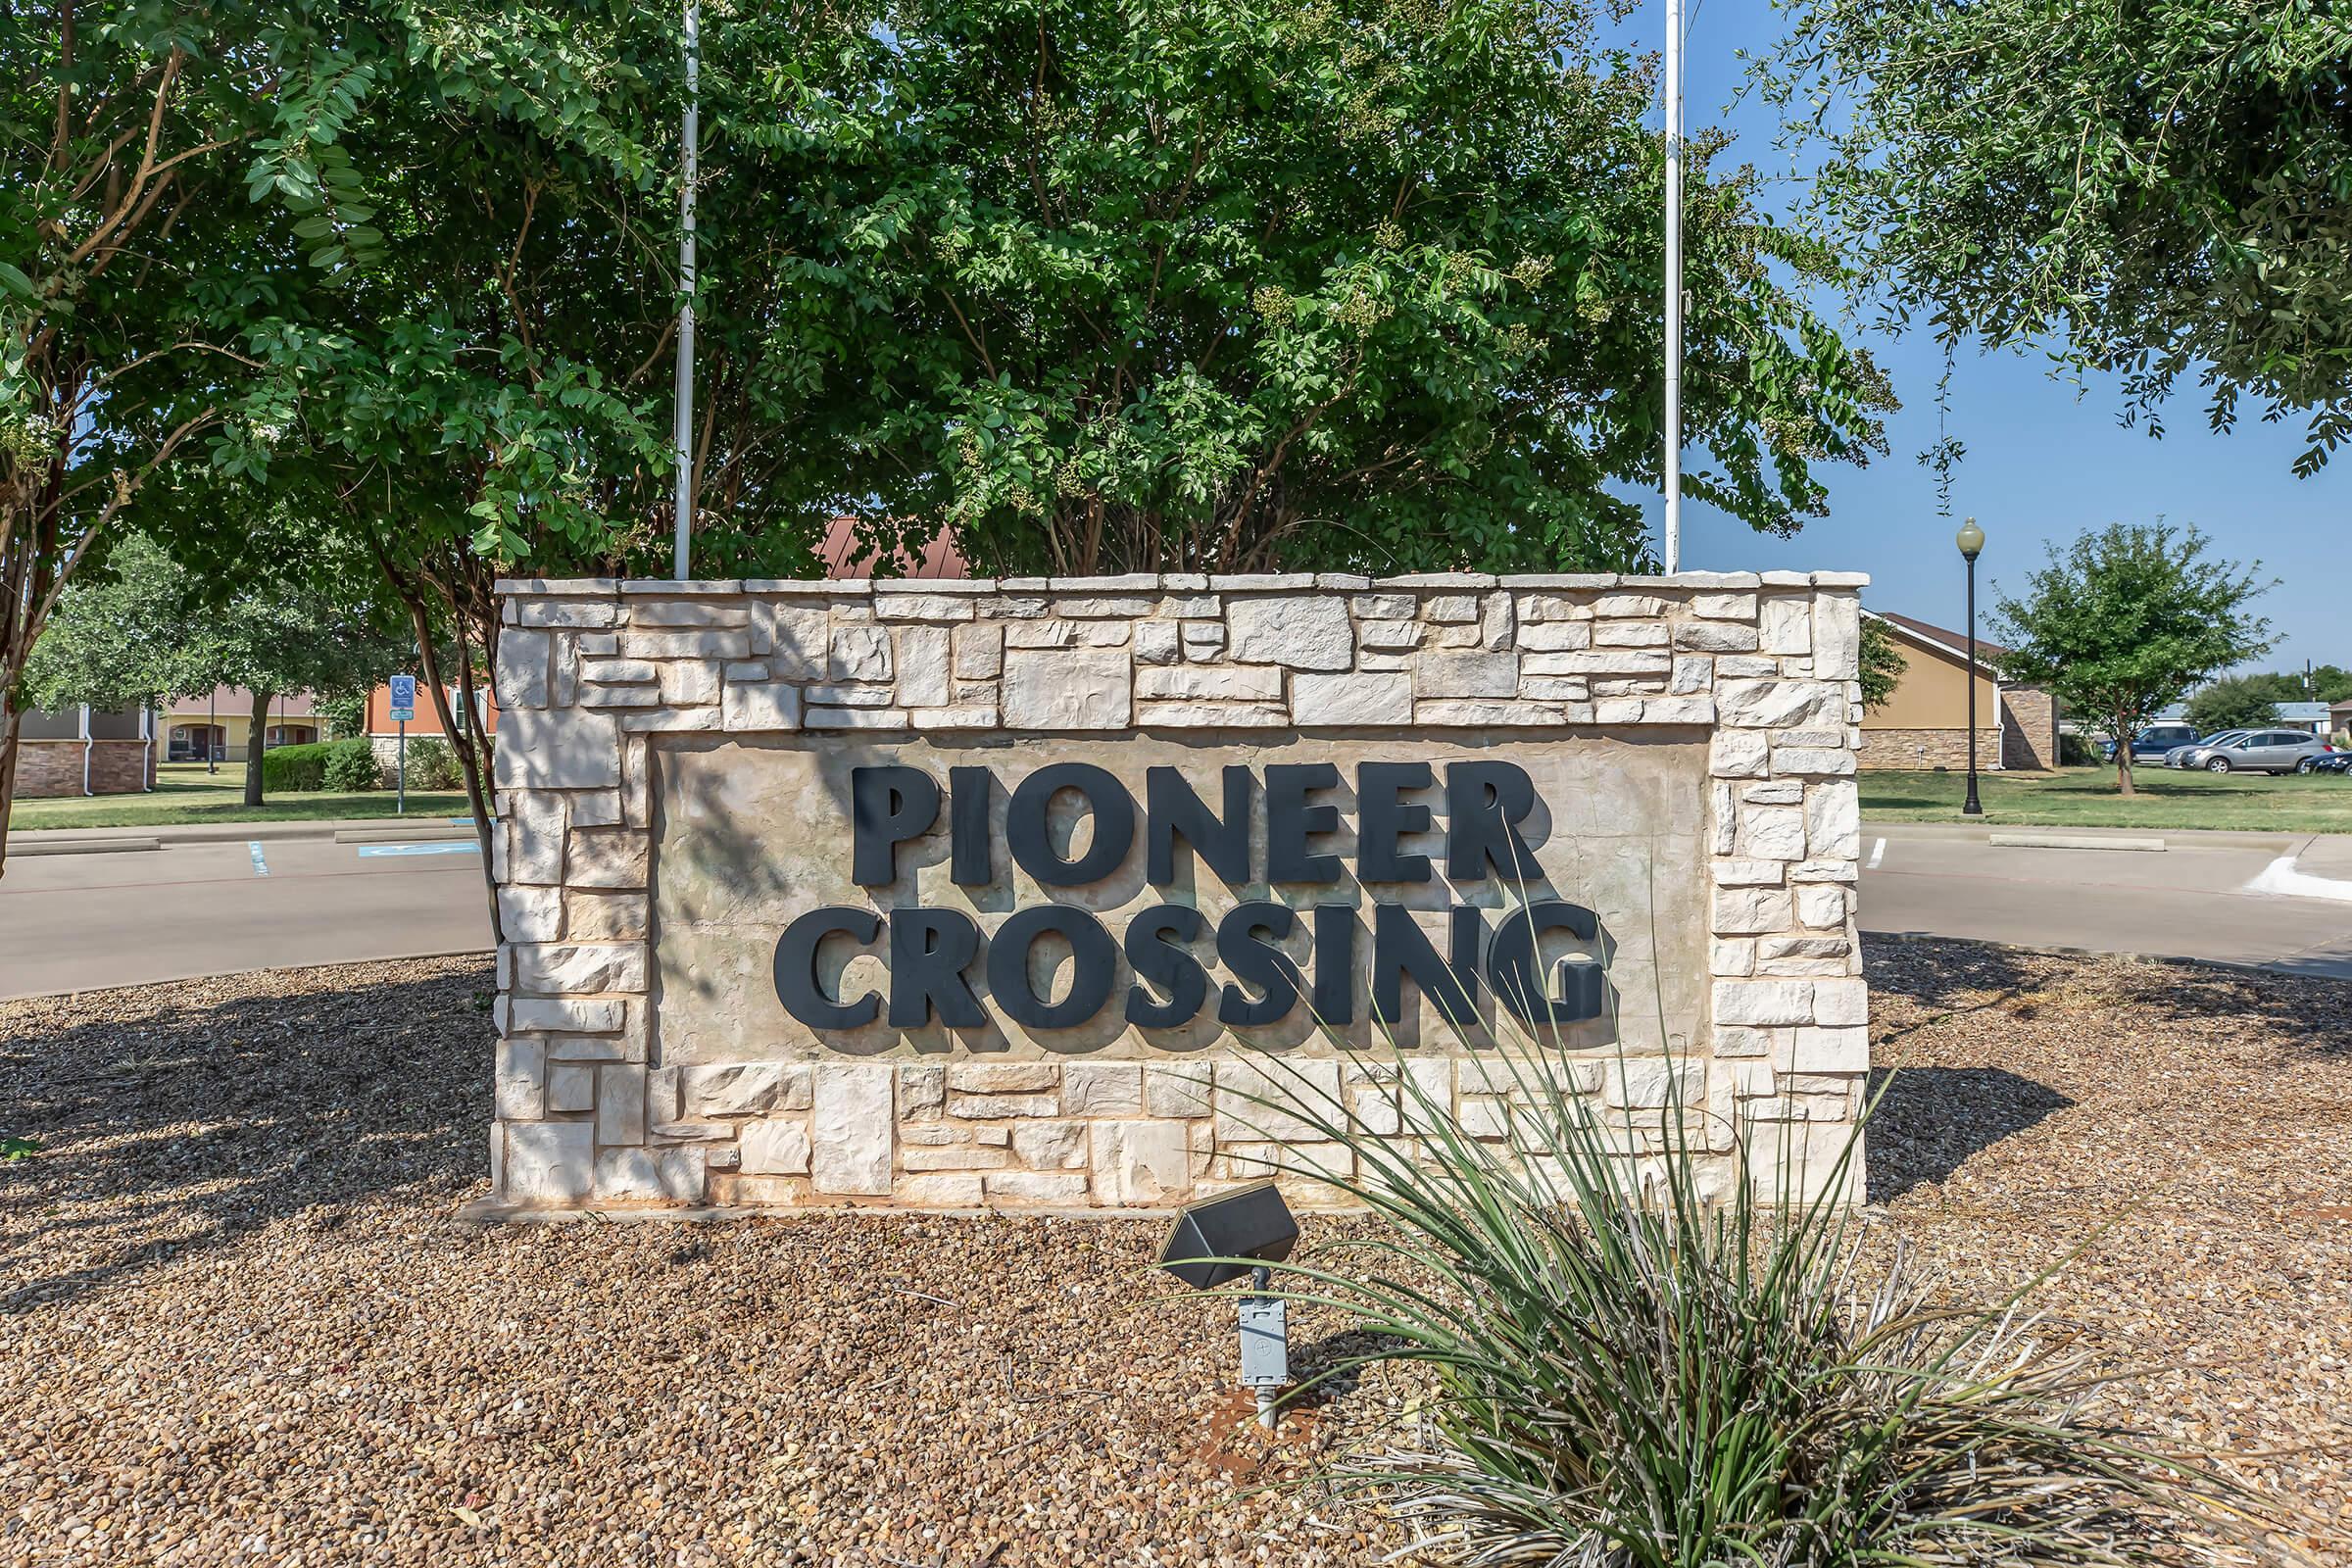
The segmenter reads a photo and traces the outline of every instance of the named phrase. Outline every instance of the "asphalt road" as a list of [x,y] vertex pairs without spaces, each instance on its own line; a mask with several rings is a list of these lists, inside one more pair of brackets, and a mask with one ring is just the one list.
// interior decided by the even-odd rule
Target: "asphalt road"
[[[2163,852],[1998,847],[1925,827],[1865,827],[1861,925],[1869,932],[1958,937],[2014,944],[2253,964],[2352,979],[2352,838],[2243,834],[2124,833],[2114,838],[2160,839]],[[2026,835],[2075,836],[2070,829],[2006,829]]]
[[[0,882],[0,997],[161,982],[206,974],[473,951],[489,946],[478,856],[469,841],[358,845],[303,838],[169,844],[157,851],[12,858]],[[1865,828],[1862,922],[1866,930],[2230,961],[2352,979],[2352,839],[2164,834],[2164,853],[1996,847],[1929,827]]]
[[305,966],[487,949],[488,909],[477,848],[469,841],[386,845],[336,844],[324,838],[166,844],[160,851],[11,857],[0,882],[0,997],[132,985],[261,968]]

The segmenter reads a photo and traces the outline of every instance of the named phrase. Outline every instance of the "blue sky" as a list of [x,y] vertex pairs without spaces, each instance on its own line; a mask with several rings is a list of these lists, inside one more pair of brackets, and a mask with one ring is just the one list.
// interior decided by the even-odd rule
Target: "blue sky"
[[[2045,558],[2045,544],[2108,522],[2167,520],[2200,526],[2224,558],[2260,562],[2279,583],[2261,602],[2278,645],[2251,668],[2300,668],[2305,661],[2352,664],[2351,453],[2309,481],[2295,478],[2289,465],[2302,448],[2300,422],[2269,427],[2248,419],[2230,436],[2211,435],[2194,389],[2166,408],[2167,434],[2159,441],[2118,422],[2122,402],[2112,379],[2087,379],[2082,388],[2048,375],[2040,356],[1963,354],[1952,380],[1950,433],[1968,448],[1953,486],[1953,519],[1939,517],[1934,475],[1915,457],[1936,439],[1940,351],[1924,333],[1893,340],[1855,329],[1891,373],[1905,408],[1888,422],[1889,455],[1865,469],[1825,465],[1832,509],[1789,541],[1771,539],[1701,504],[1686,502],[1683,564],[1691,569],[1828,569],[1868,571],[1874,579],[1865,603],[1957,628],[1963,616],[1961,564],[1950,539],[1960,514],[1975,514],[1988,538],[1980,565],[1980,611],[1989,600],[1984,578],[2014,587]],[[1780,35],[1780,18],[1763,0],[1704,0],[1689,31],[1686,123],[1725,124],[1740,137],[1730,156],[1772,173],[1788,168],[1771,139],[1770,111],[1752,100],[1725,118],[1743,76],[1737,51],[1765,52]],[[1662,44],[1663,0],[1643,0],[1622,26],[1625,36],[1645,48]]]

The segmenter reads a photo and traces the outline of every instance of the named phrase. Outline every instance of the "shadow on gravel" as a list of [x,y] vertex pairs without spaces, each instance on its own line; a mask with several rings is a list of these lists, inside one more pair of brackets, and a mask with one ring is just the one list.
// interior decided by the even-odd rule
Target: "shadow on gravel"
[[1908,935],[1874,933],[1864,939],[1866,977],[1874,995],[1905,998],[1930,1017],[1993,1008],[2034,985],[2035,965],[2047,965],[2048,957],[1995,945]]
[[1310,1408],[1343,1398],[1354,1393],[1366,1369],[1362,1358],[1404,1346],[1403,1338],[1366,1329],[1345,1329],[1298,1346],[1292,1352],[1291,1369],[1294,1380],[1301,1384],[1322,1379],[1291,1401],[1298,1407]]
[[2281,1060],[2352,1056],[2352,980],[2298,965],[2291,959],[2259,971],[2185,961],[2159,961],[2131,965],[2120,982],[2119,1004],[2144,1009],[2162,1022],[2208,1021],[2235,1026],[2258,1026],[2261,1041],[2277,1051]]
[[11,1212],[0,1249],[0,1313],[15,1315],[56,1303],[194,1249],[212,1248],[295,1216],[319,1230],[339,1226],[359,1202],[398,1191],[404,1205],[419,1208],[451,1202],[487,1172],[483,1131],[491,1118],[491,973],[487,963],[411,982],[302,991],[302,973],[279,976],[287,991],[195,1006],[155,1002],[175,987],[76,999],[76,1014],[93,1020],[46,1031],[22,1016],[0,1029],[0,1132],[39,1143],[37,1156],[0,1165],[0,1205]]
[[1875,1000],[1898,999],[1912,1004],[1918,1013],[1908,1027],[1875,1033],[1874,1044],[1886,1045],[1918,1028],[1965,1014],[2003,1009],[2028,1018],[2042,988],[2056,978],[2080,977],[2087,964],[2111,1005],[2174,1022],[2212,1021],[2257,1025],[2284,1057],[2352,1055],[2352,980],[2289,959],[2258,970],[2184,959],[2059,955],[1971,941],[1887,933],[1865,937],[1866,972]]
[[1891,1202],[1920,1185],[1943,1181],[1975,1154],[2032,1127],[2077,1102],[2050,1087],[2002,1068],[1915,1066],[1873,1071],[1871,1089],[1879,1103],[1868,1130],[1867,1202]]

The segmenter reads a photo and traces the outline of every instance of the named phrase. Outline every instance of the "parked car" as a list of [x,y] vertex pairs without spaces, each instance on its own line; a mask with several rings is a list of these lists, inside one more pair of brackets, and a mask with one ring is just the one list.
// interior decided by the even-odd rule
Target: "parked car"
[[[2135,762],[2164,759],[2173,748],[2194,743],[2198,738],[2193,726],[2181,723],[2153,723],[2137,733],[2132,742],[2132,760]],[[2104,758],[2111,762],[2115,759],[2116,743],[2111,739],[2102,744]]]
[[2195,764],[2211,772],[2253,771],[2279,773],[2294,771],[2309,773],[2318,759],[2333,755],[2333,749],[2305,731],[2279,729],[2253,731],[2230,742],[2197,748],[2202,760]]
[[2169,768],[2192,768],[2202,764],[2201,749],[2224,745],[2243,737],[2249,732],[2243,729],[2230,729],[2218,732],[2173,748],[2164,755],[2163,765]]
[[[2327,757],[2311,760],[2310,768],[2313,773],[2324,772],[2352,776],[2352,750],[2338,748]],[[2298,763],[2298,772],[2303,771],[2302,765]]]

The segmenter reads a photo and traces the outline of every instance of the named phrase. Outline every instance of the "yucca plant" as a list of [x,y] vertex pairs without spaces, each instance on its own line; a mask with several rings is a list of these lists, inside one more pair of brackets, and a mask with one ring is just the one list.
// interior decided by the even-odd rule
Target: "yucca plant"
[[1851,1203],[1858,1132],[1819,1171],[1756,1147],[1769,1122],[1739,1128],[1697,1114],[1671,1069],[1662,1110],[1600,1111],[1579,1089],[1635,1065],[1521,1039],[1480,1055],[1511,1085],[1511,1136],[1496,1142],[1468,1136],[1446,1102],[1390,1060],[1358,1064],[1395,1085],[1406,1138],[1374,1135],[1304,1078],[1281,1105],[1352,1153],[1352,1168],[1318,1175],[1386,1223],[1324,1245],[1282,1268],[1290,1298],[1339,1307],[1378,1347],[1321,1375],[1391,1361],[1424,1367],[1431,1388],[1397,1446],[1343,1464],[1334,1480],[1375,1490],[1419,1532],[1419,1556],[1482,1568],[1695,1568],[1716,1564],[2114,1564],[2205,1558],[2223,1534],[2246,1544],[2264,1507],[2248,1490],[2206,1463],[2158,1454],[2090,1405],[2103,1381],[2065,1328],[2010,1299],[1980,1306],[1945,1303],[1895,1255],[1870,1264]]

